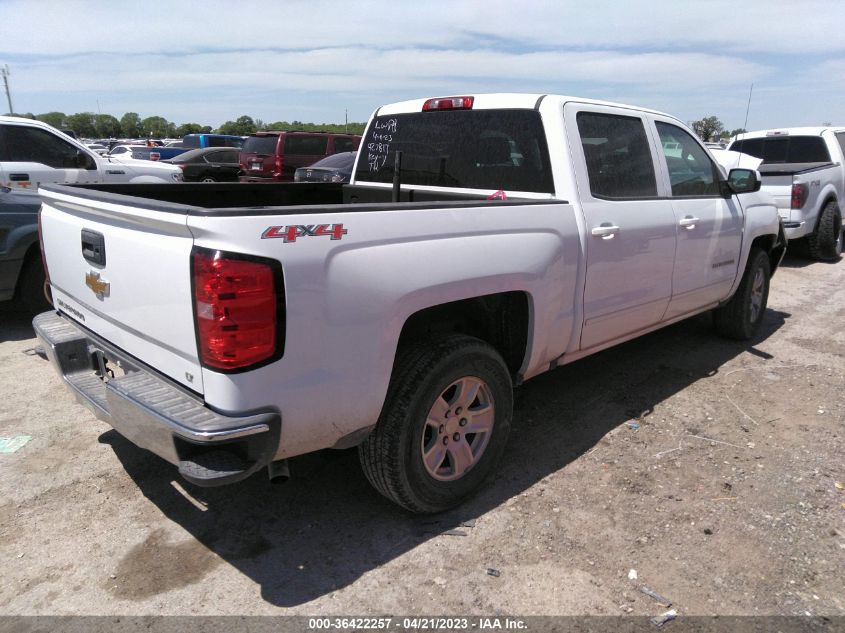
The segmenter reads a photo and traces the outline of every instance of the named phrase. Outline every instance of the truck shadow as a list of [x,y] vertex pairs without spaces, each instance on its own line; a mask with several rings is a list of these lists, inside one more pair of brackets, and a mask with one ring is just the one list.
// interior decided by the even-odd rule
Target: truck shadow
[[820,266],[835,264],[839,263],[842,258],[841,256],[831,260],[818,260],[811,258],[805,245],[800,245],[794,248],[790,246],[781,263],[782,268],[799,269],[815,265],[822,265]]
[[[721,339],[712,332],[709,315],[699,316],[538,377],[518,389],[509,447],[498,475],[478,495],[459,508],[441,515],[425,517],[411,516],[378,495],[367,483],[358,465],[356,451],[326,451],[291,461],[292,479],[283,485],[270,484],[263,472],[229,487],[201,489],[180,481],[176,469],[109,430],[99,441],[109,444],[143,494],[168,518],[192,534],[198,542],[260,585],[262,598],[277,607],[298,606],[352,583],[367,572],[452,529],[465,533],[443,537],[473,539],[472,520],[499,506],[588,452],[610,431],[635,416],[648,416],[656,405],[700,379],[718,374],[723,364],[774,334],[791,315],[768,309],[760,335],[749,344]],[[155,557],[162,553],[148,550],[125,555]],[[173,481],[195,498],[191,501],[177,489]],[[138,570],[144,561],[123,561]],[[171,573],[177,577],[181,571],[174,565]]]
[[32,320],[34,315],[25,310],[18,301],[5,301],[0,303],[0,342],[17,341],[33,338],[34,340],[35,334],[32,325]]

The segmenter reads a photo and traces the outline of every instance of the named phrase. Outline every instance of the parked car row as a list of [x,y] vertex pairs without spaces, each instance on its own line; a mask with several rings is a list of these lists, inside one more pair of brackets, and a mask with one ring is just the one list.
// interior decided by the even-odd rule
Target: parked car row
[[[361,137],[353,135],[313,132],[280,132],[260,132],[248,137],[240,150],[234,148],[208,147],[187,151],[179,156],[163,161],[176,165],[183,170],[184,181],[192,182],[244,182],[259,183],[282,182],[349,182],[356,153]],[[169,148],[161,148],[162,153]]]
[[[109,149],[101,143],[90,143],[89,147],[101,154],[120,159],[125,158],[169,162],[182,168],[185,181],[202,182],[280,182],[303,181],[348,182],[361,135],[320,132],[262,131],[246,137],[215,134],[189,134],[179,141],[172,141],[162,145],[162,141],[124,142],[111,145]],[[232,150],[220,153],[214,151],[193,153],[176,161],[176,157],[193,149],[221,150],[225,148]],[[309,174],[299,169],[310,166],[315,170]],[[346,156],[321,162],[338,154]]]

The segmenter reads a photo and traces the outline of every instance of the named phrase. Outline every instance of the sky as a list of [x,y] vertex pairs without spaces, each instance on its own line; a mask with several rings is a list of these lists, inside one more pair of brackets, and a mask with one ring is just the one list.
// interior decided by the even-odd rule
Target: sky
[[[131,0],[93,2],[66,0],[0,0],[0,66],[8,65],[12,102],[16,112],[103,112],[119,117],[128,111],[165,118],[178,124],[191,122],[215,126],[245,114],[268,123],[282,120],[324,123],[366,120],[378,105],[419,97],[508,92],[574,95],[655,108],[687,122],[715,114],[727,128],[756,129],[824,124],[845,125],[845,0],[555,0],[413,1],[257,0],[250,2]],[[0,92],[0,113],[9,109]],[[752,83],[747,127],[744,120]]]

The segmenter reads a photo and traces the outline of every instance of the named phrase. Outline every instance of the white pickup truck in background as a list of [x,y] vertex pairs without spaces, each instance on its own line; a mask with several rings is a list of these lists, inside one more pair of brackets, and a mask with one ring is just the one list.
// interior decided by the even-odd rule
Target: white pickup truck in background
[[382,494],[413,512],[435,512],[453,506],[476,490],[497,466],[510,430],[513,386],[546,371],[698,313],[713,309],[716,330],[738,340],[752,337],[764,317],[770,280],[787,246],[771,196],[760,193],[757,171],[737,168],[726,174],[684,124],[666,114],[635,107],[553,95],[498,94],[421,99],[380,107],[369,121],[350,185],[327,183],[42,186],[43,247],[56,310],[36,316],[33,325],[51,360],[80,401],[132,441],[176,465],[185,479],[204,486],[240,480],[266,466],[272,478],[286,471],[286,458],[321,449],[357,447],[367,478]]
[[841,254],[843,242],[842,212],[845,201],[845,128],[804,127],[750,132],[736,136],[729,149],[751,155],[763,160],[758,169],[762,177],[762,189],[773,195],[789,240],[804,238],[811,257],[822,260],[837,260]]
[[168,183],[182,181],[182,173],[176,166],[158,164],[147,161],[119,161],[104,157],[71,137],[40,121],[18,117],[0,116],[0,301],[18,297],[29,310],[36,311],[49,307],[44,294],[44,273],[38,245],[37,214],[40,202],[37,192],[39,186],[47,184],[146,183]]

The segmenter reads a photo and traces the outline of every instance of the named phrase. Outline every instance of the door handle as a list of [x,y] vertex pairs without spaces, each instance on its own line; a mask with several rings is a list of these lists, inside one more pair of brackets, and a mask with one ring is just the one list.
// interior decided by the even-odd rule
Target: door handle
[[10,180],[16,182],[22,182],[30,180],[29,174],[23,173],[10,173],[9,176]]
[[604,223],[599,226],[591,229],[591,234],[594,236],[600,237],[605,240],[612,239],[616,233],[620,232],[620,227],[609,223]]
[[691,216],[687,216],[679,221],[679,226],[683,227],[688,230],[694,229],[697,222],[701,221],[699,218]]

